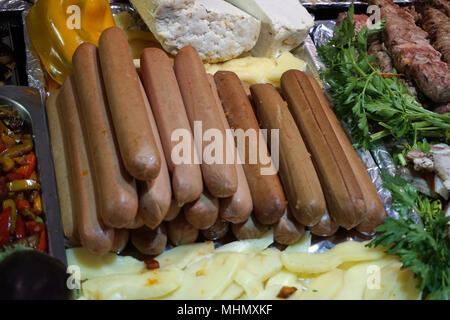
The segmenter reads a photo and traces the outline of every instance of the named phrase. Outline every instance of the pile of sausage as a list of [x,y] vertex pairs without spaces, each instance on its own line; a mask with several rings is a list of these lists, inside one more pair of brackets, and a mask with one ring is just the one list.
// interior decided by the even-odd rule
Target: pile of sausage
[[[60,90],[49,98],[47,108],[65,236],[74,244],[80,244],[96,255],[122,250],[130,239],[134,246],[145,255],[156,255],[163,251],[169,240],[174,246],[195,242],[201,233],[205,239],[219,240],[231,231],[237,239],[259,238],[273,225],[275,241],[288,246],[301,238],[306,225],[314,234],[325,236],[334,234],[339,227],[372,233],[385,217],[384,207],[363,165],[330,108],[317,81],[299,71],[291,70],[282,75],[281,94],[273,85],[261,84],[252,86],[249,91],[233,72],[219,72],[212,76],[207,74],[196,50],[188,45],[175,56],[174,66],[162,49],[146,48],[141,57],[141,69],[136,71],[125,34],[117,26],[103,31],[98,48],[88,43],[81,44],[73,56],[73,76],[68,77]],[[181,164],[171,158],[178,142],[172,139],[173,131],[183,129],[193,136],[195,121],[201,121],[203,132],[212,128],[226,136],[230,128],[257,131],[259,153],[271,156],[260,128],[279,129],[279,174],[262,175],[261,171],[268,164],[248,161],[249,152],[245,152],[246,159],[221,164],[195,161],[208,147],[208,143],[195,144],[191,138],[193,154],[183,156],[193,160]],[[235,160],[239,155],[232,136],[224,145],[224,154],[234,148]]]

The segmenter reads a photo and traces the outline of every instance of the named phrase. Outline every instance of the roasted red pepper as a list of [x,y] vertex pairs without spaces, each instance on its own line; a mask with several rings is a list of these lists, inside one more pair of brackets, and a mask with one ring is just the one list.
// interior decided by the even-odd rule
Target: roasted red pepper
[[26,236],[25,222],[21,216],[19,215],[17,216],[16,225],[16,238],[19,239],[25,238]]
[[19,180],[23,179],[23,176],[20,174],[14,171],[11,172],[7,174],[6,175],[6,176],[9,182],[10,181]]
[[12,208],[8,207],[0,213],[0,246],[2,246],[8,244],[10,240],[10,236],[11,218],[11,209]]
[[34,221],[26,221],[25,224],[27,232],[28,235],[30,236],[40,232],[44,229],[45,229],[45,225],[42,223]]
[[31,207],[30,203],[26,200],[24,200],[20,199],[22,200],[17,200],[16,204],[16,208],[21,211],[22,210],[31,208]]
[[34,153],[35,152],[30,152],[25,156],[26,162],[26,164],[18,168],[15,172],[23,176],[24,179],[28,179],[30,177],[34,170],[36,166],[36,157]]
[[158,269],[160,268],[159,263],[157,260],[153,259],[148,259],[144,260],[144,262],[145,263],[148,270]]
[[47,250],[47,243],[46,230],[44,225],[43,229],[40,234],[39,242],[37,248],[37,250],[44,252],[48,251]]

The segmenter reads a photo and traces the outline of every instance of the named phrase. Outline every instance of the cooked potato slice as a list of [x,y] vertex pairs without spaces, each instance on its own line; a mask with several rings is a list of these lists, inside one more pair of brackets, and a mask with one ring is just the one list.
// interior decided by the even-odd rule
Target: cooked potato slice
[[173,265],[183,269],[190,264],[199,257],[209,254],[214,253],[214,243],[210,241],[206,242],[179,246],[171,249],[162,253],[162,254],[155,258],[159,263],[161,268],[169,265]]
[[333,299],[342,287],[344,282],[344,271],[339,269],[335,269],[321,275],[313,280],[310,284],[307,290],[302,292],[296,293],[293,298],[304,300],[328,300]]

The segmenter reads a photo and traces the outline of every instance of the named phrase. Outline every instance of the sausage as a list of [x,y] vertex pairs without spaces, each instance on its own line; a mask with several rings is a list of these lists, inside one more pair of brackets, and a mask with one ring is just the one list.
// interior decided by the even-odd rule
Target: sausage
[[222,218],[218,218],[216,222],[210,227],[208,229],[202,230],[201,231],[202,234],[206,239],[214,241],[223,238],[228,232],[230,223]]
[[57,90],[51,94],[46,103],[46,110],[50,134],[53,160],[55,171],[61,218],[64,235],[69,241],[71,245],[79,245],[79,238],[77,226],[76,215],[72,208],[72,199],[68,177],[68,169],[66,161],[66,154],[63,133],[58,113],[56,100],[59,94],[59,90]]
[[[194,122],[201,121],[202,129],[201,133],[203,138],[203,133],[214,130],[220,132],[222,137],[225,137],[225,129],[214,105],[215,101],[212,92],[209,88],[209,84],[207,75],[201,59],[196,50],[191,46],[187,46],[180,50],[175,58],[174,68],[176,76],[184,102],[189,120],[192,128],[194,128]],[[204,183],[209,192],[215,197],[220,198],[230,197],[236,192],[238,185],[236,168],[234,164],[227,164],[225,159],[219,159],[219,163],[212,162],[208,164],[208,158],[204,159],[204,153],[212,143],[208,144],[202,142],[202,147],[197,146],[197,150],[201,154],[202,162],[201,167]],[[226,149],[226,144],[222,142],[224,149]],[[224,155],[226,150],[221,150]]]
[[194,145],[191,129],[182,98],[171,62],[166,53],[160,49],[154,48],[146,48],[141,55],[141,69],[142,81],[146,90],[158,128],[166,159],[169,170],[172,176],[172,187],[175,199],[180,207],[199,198],[203,188],[203,184],[200,166],[193,161],[194,155],[189,163],[175,164],[172,159],[172,150],[176,146],[176,142],[172,140],[172,134],[177,130],[183,129],[190,135],[191,141],[191,149],[193,154],[197,152]]
[[200,195],[200,198],[193,202],[185,205],[183,208],[184,215],[186,220],[194,227],[201,230],[206,229],[212,226],[216,221],[218,217],[219,211],[219,200],[211,195],[207,190],[203,190],[205,191]]
[[105,30],[99,38],[99,54],[105,88],[107,95],[121,156],[125,167],[130,174],[139,180],[146,181],[154,179],[158,176],[161,166],[161,159],[153,133],[151,125],[146,114],[144,100],[140,92],[138,74],[135,69],[130,49],[125,33],[119,27],[112,27]]
[[261,238],[269,230],[269,226],[261,224],[252,214],[246,222],[238,224],[233,224],[231,228],[233,233],[238,240],[255,239]]
[[362,191],[366,207],[366,211],[362,221],[356,228],[357,232],[371,233],[375,233],[375,228],[381,224],[386,216],[386,212],[384,206],[370,177],[361,160],[355,151],[344,131],[341,128],[341,126],[333,111],[328,106],[328,102],[318,82],[309,76],[308,79],[313,87],[326,114],[335,131],[336,135],[343,147],[346,155],[356,176]]
[[193,243],[197,240],[199,233],[198,229],[197,229],[187,222],[184,215],[180,214],[173,220],[167,223],[167,234],[170,241],[175,247],[180,245]]
[[147,115],[150,122],[157,145],[158,151],[161,155],[161,169],[157,178],[152,181],[138,182],[139,198],[139,202],[138,215],[142,216],[145,225],[154,230],[164,219],[169,209],[172,198],[172,189],[169,174],[157,128],[150,104],[149,103],[144,89],[140,83],[141,91],[144,98]]
[[274,240],[280,244],[286,245],[290,245],[295,243],[301,239],[305,232],[305,227],[296,220],[291,213],[291,209],[289,207],[286,211],[282,218],[274,225]]
[[219,199],[219,214],[221,218],[232,223],[241,223],[246,221],[250,215],[253,209],[253,204],[250,191],[243,167],[242,166],[240,161],[237,161],[239,155],[235,146],[232,134],[229,132],[230,128],[224,112],[222,106],[220,99],[217,92],[217,88],[214,79],[213,75],[208,75],[208,78],[212,92],[216,103],[217,111],[220,115],[221,120],[227,133],[227,135],[230,134],[229,141],[227,138],[227,155],[229,150],[234,150],[234,153],[230,153],[234,156],[234,161],[236,168],[238,183],[237,191],[231,197]]
[[94,175],[94,188],[97,202],[103,222],[109,227],[122,228],[131,223],[136,216],[138,205],[138,199],[134,180],[125,170],[120,160],[116,147],[116,142],[107,105],[104,89],[102,83],[97,49],[93,44],[83,43],[77,49],[73,57],[74,78],[80,103],[78,105],[80,118],[82,122],[83,131],[86,135],[86,140],[90,166]]
[[[134,220],[125,227],[125,229],[137,229],[142,227],[145,225],[141,214],[138,212],[136,215]],[[138,183],[139,185],[139,182]]]
[[337,138],[336,131],[343,129],[333,127],[324,110],[326,106],[322,105],[306,74],[296,70],[291,70],[284,73],[281,80],[282,89],[288,102],[289,108],[295,120],[309,151],[311,152],[327,202],[327,206],[334,220],[341,226],[347,229],[353,228],[362,222],[366,209],[362,191],[357,178],[351,166],[355,164],[350,162],[342,145],[342,140]]
[[115,229],[114,236],[114,240],[111,252],[118,254],[120,254],[126,247],[128,243],[130,235],[130,231],[127,229]]
[[325,237],[331,236],[335,234],[339,228],[339,226],[330,216],[328,212],[325,212],[325,213],[321,220],[318,224],[314,226],[309,228],[312,234]]
[[181,210],[181,207],[178,206],[178,202],[173,198],[169,208],[168,212],[165,217],[164,221],[166,221],[166,222],[174,220],[178,215]]
[[64,129],[63,133],[66,153],[67,166],[69,169],[68,175],[72,200],[72,211],[77,214],[77,226],[81,245],[93,254],[102,255],[110,251],[112,247],[114,239],[114,229],[105,227],[101,221],[95,195],[93,179],[93,171],[90,165],[85,141],[86,141],[81,124],[77,106],[79,102],[74,88],[73,77],[67,77],[63,84],[58,99],[58,106],[61,125]]
[[142,253],[146,255],[150,255],[154,256],[158,255],[163,252],[167,244],[167,233],[166,228],[164,224],[160,225],[160,226],[153,230],[147,227],[145,227],[135,230],[131,231],[131,240],[136,249]]
[[[256,114],[263,128],[270,130],[275,129],[279,129],[280,172],[280,176],[291,210],[292,214],[298,222],[306,226],[312,226],[318,223],[325,212],[326,208],[325,200],[319,179],[306,146],[286,103],[281,97],[275,87],[270,84],[257,84],[250,87],[256,108]],[[271,141],[268,136],[268,141]]]
[[[252,152],[246,142],[245,151],[245,158],[242,154],[241,158],[244,163],[243,167],[251,193],[255,216],[260,223],[271,225],[277,222],[282,216],[287,204],[281,184],[277,174],[267,175],[262,175],[261,173],[263,166],[260,161],[259,156],[255,164],[250,163],[249,151]],[[237,75],[232,72],[219,71],[214,76],[220,98],[228,121],[231,127],[235,129],[241,129],[245,132],[252,130],[257,133],[258,145],[260,154],[268,154],[267,147],[260,131],[258,123],[249,100],[245,92]]]

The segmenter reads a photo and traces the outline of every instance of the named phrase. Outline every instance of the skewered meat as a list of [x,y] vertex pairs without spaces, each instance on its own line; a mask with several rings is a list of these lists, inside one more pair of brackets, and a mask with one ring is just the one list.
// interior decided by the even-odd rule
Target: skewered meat
[[440,11],[450,17],[450,5],[449,5],[447,0],[416,0],[414,4],[415,8],[421,13],[423,13],[424,9],[430,7],[434,8]]
[[439,51],[442,55],[442,59],[450,65],[450,18],[440,11],[436,9],[432,8],[426,8],[422,16],[422,26],[425,31],[429,34],[431,42],[434,48]]
[[418,88],[428,97],[433,101],[439,103],[444,103],[450,101],[450,67],[441,60],[441,54],[433,48],[428,40],[428,34],[416,25],[414,17],[410,12],[401,8],[393,3],[392,0],[370,0],[371,4],[379,5],[381,8],[381,15],[386,21],[385,28],[383,34],[385,44],[393,60],[393,64],[399,72],[405,73],[411,79],[413,79]]

